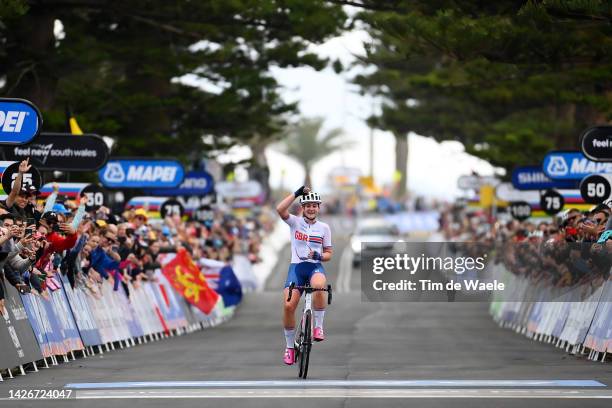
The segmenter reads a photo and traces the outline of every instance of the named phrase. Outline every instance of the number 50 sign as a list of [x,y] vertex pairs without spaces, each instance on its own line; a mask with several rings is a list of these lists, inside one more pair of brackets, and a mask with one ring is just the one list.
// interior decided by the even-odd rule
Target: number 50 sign
[[612,190],[612,185],[611,176],[607,174],[593,174],[583,178],[580,184],[580,190],[582,198],[588,203],[593,204],[598,204],[604,202],[610,197]]

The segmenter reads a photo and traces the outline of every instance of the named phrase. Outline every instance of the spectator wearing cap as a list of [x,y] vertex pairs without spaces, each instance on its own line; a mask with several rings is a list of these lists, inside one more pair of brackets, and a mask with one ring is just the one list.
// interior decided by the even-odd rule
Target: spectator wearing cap
[[147,227],[148,218],[147,213],[143,208],[138,208],[140,209],[135,210],[131,221],[135,228],[137,234],[144,235],[142,233]]
[[17,176],[15,180],[12,188],[6,200],[2,204],[8,211],[16,215],[25,219],[38,219],[41,215],[36,209],[35,205],[30,202],[31,197],[35,197],[38,192],[35,186],[29,185],[22,185],[23,174],[31,168],[28,158],[20,163]]

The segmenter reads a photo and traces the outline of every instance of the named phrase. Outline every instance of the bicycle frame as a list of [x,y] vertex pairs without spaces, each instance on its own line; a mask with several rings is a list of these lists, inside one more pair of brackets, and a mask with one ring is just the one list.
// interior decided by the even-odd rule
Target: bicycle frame
[[296,358],[299,358],[299,368],[298,377],[305,379],[307,375],[310,352],[312,345],[312,335],[314,325],[312,307],[312,293],[316,291],[324,291],[328,292],[328,304],[331,304],[332,294],[331,285],[327,285],[327,288],[314,288],[308,285],[304,286],[297,286],[292,282],[289,287],[289,291],[287,301],[291,300],[294,289],[300,289],[304,290],[304,306],[302,316],[300,322],[299,329],[296,333],[294,345],[296,352]]

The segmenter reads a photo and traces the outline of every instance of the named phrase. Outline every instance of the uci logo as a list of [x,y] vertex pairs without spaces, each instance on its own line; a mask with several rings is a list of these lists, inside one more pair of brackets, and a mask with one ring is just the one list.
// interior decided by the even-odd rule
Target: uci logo
[[567,164],[562,156],[551,156],[548,164],[547,169],[548,174],[555,177],[558,176],[565,176],[568,172],[568,168]]
[[11,133],[17,133],[21,132],[25,118],[29,113],[24,111],[0,111],[0,128],[2,132]]

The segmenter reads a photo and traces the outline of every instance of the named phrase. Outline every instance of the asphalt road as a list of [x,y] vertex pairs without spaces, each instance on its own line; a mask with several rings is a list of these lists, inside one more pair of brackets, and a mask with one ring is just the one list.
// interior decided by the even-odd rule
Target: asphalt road
[[[284,250],[264,292],[247,295],[235,318],[219,327],[74,361],[0,383],[0,397],[6,398],[11,389],[63,388],[66,384],[87,383],[108,383],[107,388],[78,389],[75,395],[86,400],[32,402],[2,400],[1,404],[8,407],[41,405],[57,407],[161,407],[219,406],[226,407],[365,407],[378,406],[453,407],[541,407],[610,406],[612,399],[612,366],[570,356],[547,344],[538,343],[499,327],[489,317],[486,303],[366,303],[361,301],[359,271],[351,267],[349,257],[344,252],[351,226],[333,221],[335,257],[326,267],[330,281],[337,288],[332,305],[326,315],[327,341],[314,345],[308,381],[297,381],[297,368],[282,365],[284,342],[280,320],[282,299],[280,291],[285,278],[289,249]],[[155,382],[147,384],[135,384],[131,382]]]

